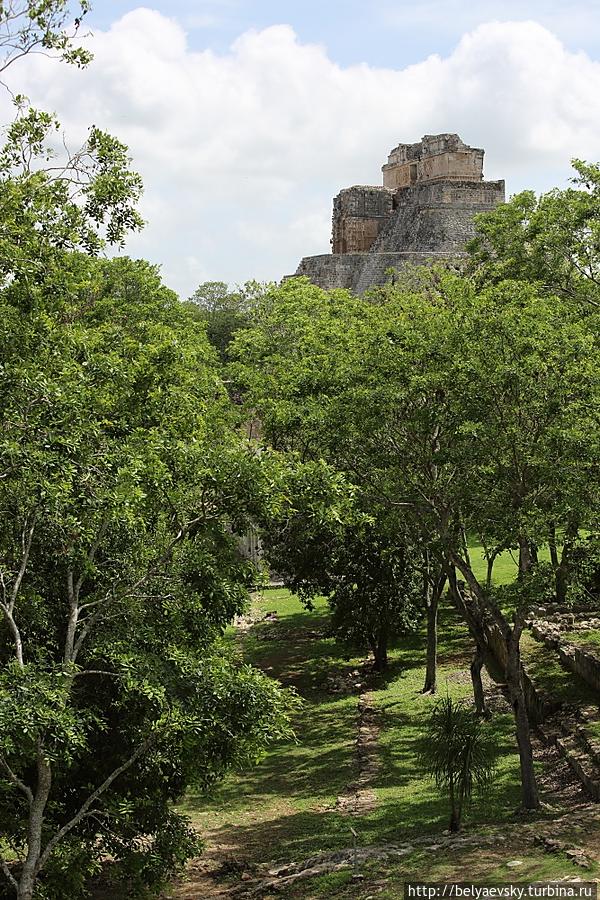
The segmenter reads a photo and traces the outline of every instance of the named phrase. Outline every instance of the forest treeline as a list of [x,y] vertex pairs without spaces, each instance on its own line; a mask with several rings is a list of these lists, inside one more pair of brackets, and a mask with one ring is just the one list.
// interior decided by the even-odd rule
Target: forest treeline
[[[316,594],[327,595],[339,638],[371,649],[376,667],[385,669],[389,641],[426,617],[428,630],[426,690],[435,691],[437,607],[448,589],[473,638],[475,699],[483,712],[480,676],[488,623],[494,623],[506,645],[506,677],[516,724],[525,807],[539,805],[519,655],[520,638],[530,603],[555,599],[563,605],[597,600],[600,269],[600,168],[576,161],[573,187],[538,197],[528,191],[481,218],[464,267],[405,270],[363,297],[316,288],[303,278],[231,291],[221,283],[204,284],[186,304],[162,284],[157,267],[125,257],[103,258],[143,224],[136,209],[142,186],[122,143],[94,126],[83,146],[66,154],[55,146],[59,122],[15,92],[15,115],[0,153],[0,615],[0,884],[6,897],[77,898],[107,864],[132,897],[159,886],[198,848],[198,838],[173,805],[191,785],[207,788],[234,766],[246,764],[290,730],[297,697],[242,661],[223,632],[244,609],[258,573],[240,551],[240,538],[250,530],[261,533],[267,564],[309,603]],[[80,67],[91,61],[65,29],[72,16],[65,0],[17,1],[1,8],[3,72],[35,47]],[[506,549],[519,555],[519,578],[502,590],[492,588],[493,560]],[[467,549],[473,536],[485,548],[489,578],[479,580]]]

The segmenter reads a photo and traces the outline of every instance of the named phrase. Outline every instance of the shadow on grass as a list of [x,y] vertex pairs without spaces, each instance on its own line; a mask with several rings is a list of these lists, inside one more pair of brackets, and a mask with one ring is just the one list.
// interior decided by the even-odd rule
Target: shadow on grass
[[[423,744],[423,725],[407,715],[400,717],[394,715],[393,730],[380,745],[381,768],[377,783],[382,804],[374,815],[377,819],[380,836],[389,841],[399,832],[408,835],[421,831],[425,833],[447,827],[448,801],[445,795],[437,790],[420,760],[420,755]],[[510,715],[496,715],[490,722],[498,747],[496,778],[486,787],[485,796],[475,794],[472,805],[467,810],[465,820],[477,823],[506,821],[512,817],[512,811],[518,806],[520,797],[520,782],[518,760],[515,751],[514,728]]]
[[356,712],[355,705],[346,699],[320,707],[311,707],[297,727],[302,730],[302,741],[297,743],[287,742],[279,744],[262,760],[250,770],[238,773],[214,789],[210,795],[190,793],[186,799],[185,810],[188,815],[211,807],[226,808],[229,814],[248,806],[262,803],[267,798],[279,798],[283,801],[293,798],[297,802],[307,801],[326,804],[344,789],[353,765],[351,738],[353,734]]
[[[425,717],[435,698],[421,696],[426,641],[423,630],[400,638],[390,652],[390,667],[385,674],[368,679],[382,727],[379,743],[379,771],[374,780],[378,806],[365,816],[342,816],[335,808],[335,800],[356,777],[355,745],[358,695],[333,696],[325,690],[326,677],[357,667],[364,655],[350,657],[348,649],[327,636],[328,616],[323,606],[315,611],[299,610],[297,602],[285,597],[277,604],[270,597],[263,600],[263,610],[278,609],[278,619],[257,623],[241,639],[245,658],[287,685],[293,685],[306,702],[294,722],[299,742],[281,742],[253,769],[230,776],[210,795],[190,794],[181,808],[202,830],[211,832],[211,841],[226,845],[230,851],[252,861],[302,859],[320,850],[329,850],[352,845],[352,827],[358,832],[360,845],[393,842],[445,829],[449,812],[446,799],[439,795],[419,764],[418,748]],[[519,778],[510,717],[497,717],[502,746],[497,779],[483,802],[478,798],[466,820],[482,822],[504,821],[518,804]],[[459,668],[461,681],[448,687],[460,695],[471,690],[462,680],[471,654],[471,643],[453,608],[441,609],[439,639],[440,679]]]
[[[418,768],[398,772],[392,778],[381,778],[378,808],[364,816],[343,816],[331,809],[290,810],[246,823],[238,823],[233,829],[225,827],[230,852],[253,861],[303,859],[317,852],[353,846],[352,828],[357,832],[359,847],[374,844],[401,842],[422,835],[438,833],[447,828],[449,813],[447,800],[439,794]],[[518,778],[510,765],[503,768],[502,776],[487,790],[485,797],[477,796],[465,815],[465,827],[513,820],[519,797]],[[514,754],[509,748],[503,748],[502,761],[509,761]],[[412,740],[412,747],[407,755],[414,755],[416,741]],[[405,790],[413,785],[415,790]]]

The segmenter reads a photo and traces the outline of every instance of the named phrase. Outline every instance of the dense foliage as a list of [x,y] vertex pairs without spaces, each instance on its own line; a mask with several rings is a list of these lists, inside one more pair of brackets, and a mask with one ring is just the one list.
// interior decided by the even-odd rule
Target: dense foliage
[[[446,585],[474,642],[473,683],[477,712],[484,712],[480,669],[495,634],[517,729],[524,806],[539,806],[519,643],[530,605],[540,600],[598,603],[600,410],[600,168],[576,161],[574,187],[538,197],[527,191],[479,219],[467,271],[408,270],[360,299],[343,290],[324,292],[304,279],[231,291],[223,282],[206,282],[182,305],[149,264],[124,258],[100,260],[100,251],[143,226],[136,205],[143,187],[120,141],[93,126],[83,147],[57,158],[52,147],[59,123],[15,93],[15,116],[0,152],[0,649],[0,867],[3,891],[22,900],[80,896],[107,860],[132,897],[158,885],[197,848],[197,839],[173,806],[190,784],[206,788],[289,731],[293,700],[276,682],[241,662],[224,631],[244,608],[256,573],[240,551],[240,536],[260,525],[268,562],[307,603],[326,593],[339,639],[371,650],[376,668],[385,669],[389,642],[428,615],[426,690],[435,691],[437,608]],[[494,756],[480,718],[449,700],[439,703],[430,724],[429,767],[437,783],[450,791],[453,829],[476,782],[488,783]],[[82,2],[70,34],[67,0],[0,4],[0,72],[36,49],[78,66],[91,57],[72,41],[89,6]],[[519,578],[501,591],[492,589],[494,559],[508,549],[519,558]],[[477,576],[468,551],[473,535],[487,552],[488,579]]]
[[263,292],[263,286],[256,282],[250,282],[235,290],[231,290],[226,283],[218,281],[201,283],[184,305],[197,320],[205,323],[208,340],[217,351],[221,360],[225,362],[229,360],[229,347],[237,331],[249,326],[256,305]]
[[269,499],[266,463],[240,442],[228,419],[228,403],[202,329],[195,327],[149,265],[122,260],[100,263],[70,253],[62,256],[57,284],[44,283],[37,304],[18,279],[5,288],[2,300],[3,366],[0,504],[2,511],[2,674],[0,678],[0,763],[8,779],[0,800],[3,838],[12,855],[32,847],[28,832],[39,803],[42,848],[35,867],[45,866],[63,829],[59,858],[79,880],[108,852],[145,883],[167,872],[189,851],[191,836],[169,806],[189,782],[209,784],[230,765],[254,756],[258,749],[285,729],[284,699],[271,681],[233,659],[220,638],[227,623],[244,608],[253,573],[239,555],[236,537]]
[[[255,451],[239,431],[205,331],[162,284],[155,266],[125,258],[102,261],[94,258],[107,243],[121,245],[127,233],[143,224],[135,208],[142,186],[121,143],[94,127],[81,151],[57,159],[51,147],[57,121],[16,96],[16,116],[0,154],[0,407],[3,423],[0,446],[0,878],[9,897],[77,897],[86,892],[89,877],[110,858],[132,895],[160,882],[192,853],[198,840],[172,805],[189,784],[207,787],[232,766],[254,759],[269,742],[288,732],[289,696],[272,680],[240,662],[222,635],[234,616],[244,610],[254,573],[239,551],[239,536],[277,501],[278,470],[273,458]],[[50,49],[80,65],[86,62],[62,31],[69,4],[50,1],[0,9],[3,28],[20,28],[12,44]]]

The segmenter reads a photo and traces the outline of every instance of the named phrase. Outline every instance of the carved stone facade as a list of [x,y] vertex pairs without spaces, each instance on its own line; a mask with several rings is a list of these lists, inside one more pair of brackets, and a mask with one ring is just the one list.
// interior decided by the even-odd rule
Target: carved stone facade
[[306,275],[316,284],[325,288],[343,287],[361,293],[374,284],[383,283],[388,268],[400,268],[407,263],[422,264],[438,259],[458,260],[465,255],[465,243],[474,235],[474,215],[494,208],[505,199],[504,181],[483,181],[483,150],[469,147],[455,134],[425,135],[419,143],[399,145],[393,149],[383,167],[383,186],[356,186],[344,189],[334,198],[332,226],[332,254],[303,258],[295,275]]
[[363,252],[368,251],[393,212],[393,195],[386,187],[355,186],[343,190],[334,198],[333,205],[332,234],[332,245],[333,253]]
[[483,178],[483,164],[484,150],[466,146],[457,134],[441,134],[439,135],[425,135],[420,143],[408,144],[400,144],[389,153],[388,161],[382,168],[384,186],[393,190],[410,186],[418,182],[442,180],[482,182]]

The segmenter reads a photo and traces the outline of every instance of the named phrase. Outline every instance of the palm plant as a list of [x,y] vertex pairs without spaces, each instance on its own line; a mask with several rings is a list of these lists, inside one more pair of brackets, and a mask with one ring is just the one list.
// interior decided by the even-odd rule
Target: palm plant
[[496,741],[488,726],[474,711],[463,703],[446,696],[437,701],[429,717],[423,739],[420,756],[425,769],[434,780],[440,792],[447,793],[450,804],[450,819],[449,828],[451,832],[459,831],[464,807],[471,799],[474,790],[484,790],[491,782],[495,773],[498,750]]

